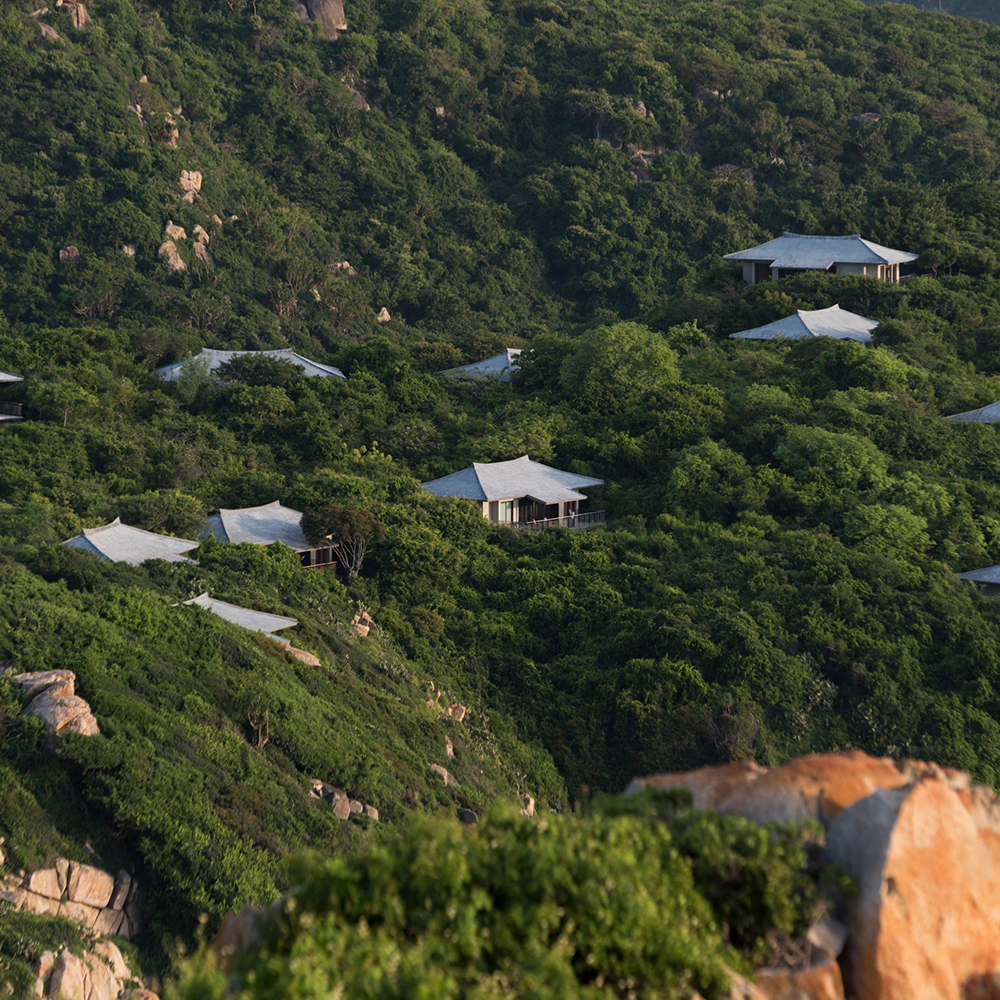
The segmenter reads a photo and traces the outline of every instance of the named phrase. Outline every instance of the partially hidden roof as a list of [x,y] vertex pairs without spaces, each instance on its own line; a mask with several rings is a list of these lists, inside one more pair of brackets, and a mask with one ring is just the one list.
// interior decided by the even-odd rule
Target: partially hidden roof
[[1000,422],[1000,401],[979,408],[948,416],[946,419],[957,421],[968,422],[991,423]]
[[197,547],[200,542],[151,532],[121,523],[119,517],[112,522],[102,526],[83,529],[79,535],[67,540],[61,544],[90,551],[113,562],[126,562],[132,565],[138,565],[149,559],[162,559],[172,562],[193,562],[182,554]]
[[785,232],[779,237],[768,242],[749,249],[725,255],[724,259],[728,260],[766,263],[773,267],[825,270],[834,264],[893,264],[910,262],[917,259],[919,255],[882,246],[861,238],[858,234],[843,236],[813,236]]
[[493,378],[506,382],[510,381],[512,369],[517,368],[518,364],[517,358],[523,350],[519,348],[508,348],[499,354],[479,362],[442,371],[437,373],[452,377],[466,379],[478,379]]
[[1000,584],[1000,565],[998,565],[960,574],[960,579],[990,584]]
[[421,485],[435,495],[460,497],[482,501],[496,500],[526,496],[546,504],[587,498],[578,489],[603,484],[603,480],[557,470],[530,460],[527,454],[517,459],[492,463],[474,463],[468,468],[442,478]]
[[302,368],[305,375],[319,377],[337,377],[346,381],[346,376],[338,368],[313,361],[299,355],[291,349],[282,349],[266,351],[232,351],[214,350],[205,348],[198,355],[173,364],[159,367],[152,373],[167,381],[178,381],[187,369],[197,370],[196,366],[206,365],[205,374],[212,372],[222,364],[235,358],[250,355],[257,355],[286,360]]
[[23,381],[23,376],[17,375],[13,373],[0,370],[0,383],[8,383],[12,382]]
[[187,605],[196,605],[210,611],[228,621],[252,631],[268,633],[297,625],[298,621],[293,618],[254,611],[211,598],[207,592],[183,603]]
[[301,512],[282,506],[278,500],[268,504],[244,509],[222,509],[216,514],[209,517],[206,534],[236,544],[247,542],[266,546],[279,541],[299,552],[311,549],[300,527]]
[[848,339],[868,344],[872,341],[871,331],[878,326],[878,321],[841,309],[838,304],[821,310],[797,310],[795,314],[762,326],[746,330],[730,335],[731,338],[751,339],[774,339],[778,338],[801,339],[824,336],[839,339]]

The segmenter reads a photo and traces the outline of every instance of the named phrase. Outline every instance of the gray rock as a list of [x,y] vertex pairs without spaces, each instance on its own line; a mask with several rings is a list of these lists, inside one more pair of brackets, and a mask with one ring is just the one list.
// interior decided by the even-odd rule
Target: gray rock
[[349,800],[349,807],[351,813],[362,813],[364,806],[360,801],[356,800]]
[[460,822],[470,825],[478,824],[478,816],[474,811],[467,809],[463,809],[459,815]]
[[123,909],[128,898],[132,883],[132,878],[124,869],[119,872],[115,881],[114,890],[108,905],[112,908],[119,911]]
[[340,32],[348,29],[342,0],[306,0],[306,5],[312,20],[318,22],[322,29],[324,37],[331,40],[337,39]]

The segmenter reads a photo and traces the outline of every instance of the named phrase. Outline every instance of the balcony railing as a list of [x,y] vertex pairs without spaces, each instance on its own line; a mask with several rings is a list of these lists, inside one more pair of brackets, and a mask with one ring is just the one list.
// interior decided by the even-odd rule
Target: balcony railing
[[541,531],[557,527],[581,530],[587,530],[605,522],[606,511],[592,511],[565,516],[540,520],[511,522],[511,526],[520,531]]
[[6,402],[0,401],[0,415],[6,416],[23,417],[22,404],[18,403]]

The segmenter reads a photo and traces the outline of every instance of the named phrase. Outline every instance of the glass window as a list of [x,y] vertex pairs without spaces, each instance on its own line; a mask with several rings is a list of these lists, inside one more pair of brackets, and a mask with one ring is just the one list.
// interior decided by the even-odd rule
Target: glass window
[[512,501],[503,501],[499,503],[499,519],[501,523],[512,523],[514,518],[513,516],[514,502]]

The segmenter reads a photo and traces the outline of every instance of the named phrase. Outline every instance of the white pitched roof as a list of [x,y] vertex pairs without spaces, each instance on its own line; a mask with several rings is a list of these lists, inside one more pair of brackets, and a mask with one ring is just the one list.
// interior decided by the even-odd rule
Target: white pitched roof
[[23,376],[20,376],[13,373],[0,370],[0,383],[6,383],[19,381],[23,381]]
[[113,562],[123,561],[137,566],[148,559],[162,559],[173,562],[193,562],[182,554],[197,547],[199,542],[150,532],[120,523],[120,517],[103,526],[82,529],[82,533],[61,544],[90,551]]
[[848,339],[868,344],[872,341],[871,331],[878,326],[878,321],[867,318],[834,305],[822,310],[799,310],[793,315],[762,326],[731,334],[730,338],[755,339],[773,339],[777,338],[800,339],[825,336],[840,339]]
[[299,355],[290,349],[284,349],[265,351],[232,351],[214,350],[205,348],[198,355],[173,364],[159,367],[152,373],[164,380],[177,381],[183,374],[186,366],[207,363],[206,372],[212,372],[222,364],[238,357],[249,355],[257,355],[286,360],[299,366],[307,376],[328,377],[334,376],[346,380],[346,376],[337,368],[312,361]]
[[278,500],[262,506],[240,509],[223,509],[208,518],[208,528],[205,534],[236,544],[247,542],[264,545],[269,545],[279,541],[299,552],[311,549],[300,527],[301,512],[282,506]]
[[505,382],[510,381],[511,371],[518,366],[517,357],[523,350],[519,348],[508,348],[499,354],[479,362],[442,371],[437,373],[459,378],[468,378],[479,379],[492,377]]
[[271,633],[277,630],[297,625],[298,621],[293,618],[259,612],[237,606],[218,600],[210,598],[207,592],[183,603],[187,605],[197,605],[210,611],[230,622],[255,632]]
[[960,574],[960,579],[991,584],[1000,584],[1000,565],[998,565]]
[[482,501],[527,496],[546,504],[587,498],[577,490],[582,487],[601,485],[605,481],[554,469],[532,461],[526,455],[517,459],[493,463],[474,463],[468,468],[442,478],[422,484],[423,488],[439,496],[453,496]]
[[991,423],[1000,422],[1000,401],[984,406],[980,408],[948,416],[946,419],[957,421],[970,422]]
[[726,255],[724,259],[729,260],[762,262],[778,268],[826,269],[835,264],[890,264],[910,262],[917,259],[919,255],[885,247],[861,238],[858,234],[843,236],[812,236],[785,232],[782,236],[755,247]]

